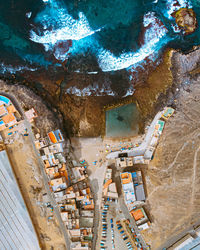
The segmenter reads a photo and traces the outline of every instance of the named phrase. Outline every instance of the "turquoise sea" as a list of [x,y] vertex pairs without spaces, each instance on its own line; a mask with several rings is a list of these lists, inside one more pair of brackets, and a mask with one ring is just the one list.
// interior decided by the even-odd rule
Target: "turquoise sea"
[[131,104],[124,105],[117,108],[116,108],[106,111],[106,137],[116,138],[117,137],[125,137],[134,136],[138,134],[139,128],[138,124],[139,120],[139,113],[135,104],[131,102]]
[[97,74],[100,72],[113,72],[121,70],[134,71],[138,66],[141,67],[144,63],[158,59],[166,47],[173,47],[187,52],[195,45],[200,44],[200,37],[199,26],[193,34],[185,36],[181,32],[177,32],[174,19],[172,18],[171,13],[181,7],[186,7],[193,8],[196,13],[198,22],[200,21],[200,0],[97,0],[0,0],[0,74],[30,71],[38,72],[36,71],[42,67],[47,71],[49,66],[54,66],[56,75],[57,68],[62,68],[62,64],[66,64],[70,70],[81,73],[82,67],[70,67],[70,63],[73,58],[81,58],[89,55],[94,62],[86,61],[87,67],[84,68],[84,73],[89,74]]

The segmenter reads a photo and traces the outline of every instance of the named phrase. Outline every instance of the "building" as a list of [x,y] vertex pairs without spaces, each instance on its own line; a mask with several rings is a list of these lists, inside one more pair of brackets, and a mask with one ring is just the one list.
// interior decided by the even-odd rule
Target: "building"
[[174,109],[170,107],[166,107],[164,110],[163,115],[162,113],[162,117],[165,121],[166,120],[173,115],[173,114],[175,110]]
[[135,219],[137,227],[138,226],[142,225],[144,224],[148,222],[149,222],[149,220],[143,208],[141,207],[142,208],[132,209],[134,210],[130,211],[130,215]]
[[194,239],[190,234],[188,234],[186,235],[174,244],[169,248],[167,249],[174,250],[178,250],[187,249],[191,249],[188,245],[192,243]]
[[136,164],[145,164],[144,156],[142,154],[141,156],[137,156],[133,157],[133,163]]
[[145,193],[144,190],[143,184],[138,184],[140,185],[136,185],[135,188],[136,200],[139,201],[145,201],[146,199]]
[[39,117],[38,116],[34,108],[31,108],[31,109],[25,112],[25,115],[29,122],[33,122],[35,118]]
[[138,228],[141,232],[142,231],[149,229],[149,222],[146,222],[146,223],[139,225]]
[[[1,208],[0,219],[1,223],[0,244],[0,249],[22,249],[37,250],[41,249],[30,217],[26,208],[24,201],[17,183],[11,166],[7,155],[6,151],[0,151],[0,180],[1,178],[0,186],[0,190],[1,194],[0,198]],[[1,97],[0,100],[1,103]]]
[[103,195],[104,199],[109,200],[117,201],[118,199],[118,195],[115,182],[113,182],[112,177],[112,170],[111,168],[107,168],[104,180],[103,191]]
[[116,161],[116,165],[123,168],[127,166],[126,157],[120,157],[122,158],[117,158]]
[[52,189],[54,192],[62,190],[67,188],[65,177],[61,177],[59,178],[53,179],[50,181],[50,185],[52,188]]
[[120,175],[122,187],[124,198],[126,204],[129,210],[131,210],[134,205],[134,203],[136,200],[135,192],[132,178],[132,174],[128,172],[124,172],[126,173],[121,173]]
[[19,116],[19,114],[15,108],[14,106],[9,99],[5,97],[0,95],[0,131],[1,131],[16,124],[17,124],[17,120],[16,116]]
[[51,145],[52,144],[53,144],[64,141],[64,139],[60,130],[58,129],[59,130],[52,131],[48,133],[48,137]]

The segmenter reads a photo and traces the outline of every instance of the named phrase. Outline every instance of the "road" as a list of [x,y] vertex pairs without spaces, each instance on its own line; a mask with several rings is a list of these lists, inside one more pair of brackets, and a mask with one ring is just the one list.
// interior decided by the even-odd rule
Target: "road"
[[132,157],[141,155],[145,155],[144,154],[151,140],[154,130],[155,126],[157,122],[161,117],[164,111],[161,111],[157,113],[157,114],[154,118],[149,128],[148,129],[147,133],[143,141],[139,147],[133,148],[129,150],[117,151],[110,153],[105,157],[108,159],[113,159],[117,158],[119,153],[127,153],[129,158],[130,156]]
[[95,208],[94,227],[94,231],[93,246],[93,250],[97,248],[96,246],[99,245],[100,239],[100,235],[99,235],[101,223],[98,222],[100,222],[101,214],[101,204],[102,200],[103,184],[104,179],[106,170],[107,168],[107,162],[105,162],[100,165],[93,174],[89,176],[91,189],[94,195],[95,204]]
[[57,206],[54,196],[54,194],[50,191],[48,183],[49,181],[47,176],[45,172],[45,167],[40,155],[38,151],[35,146],[35,138],[32,131],[30,122],[27,119],[21,106],[14,96],[7,93],[4,93],[0,92],[0,95],[3,95],[9,98],[19,112],[22,116],[24,120],[24,123],[28,131],[29,137],[30,140],[35,154],[37,157],[38,167],[39,165],[40,169],[43,179],[46,190],[52,206],[53,206],[54,212],[56,216],[62,232],[64,236],[66,245],[66,248],[70,250],[71,242],[70,238],[67,232],[66,227],[63,222],[61,217],[59,209]]

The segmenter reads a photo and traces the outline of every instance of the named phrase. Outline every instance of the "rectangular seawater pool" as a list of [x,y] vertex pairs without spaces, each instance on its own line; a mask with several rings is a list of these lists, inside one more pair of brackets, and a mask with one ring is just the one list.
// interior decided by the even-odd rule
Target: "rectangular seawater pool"
[[136,104],[133,103],[125,105],[106,111],[106,137],[127,137],[137,135],[139,130],[139,112],[137,108]]

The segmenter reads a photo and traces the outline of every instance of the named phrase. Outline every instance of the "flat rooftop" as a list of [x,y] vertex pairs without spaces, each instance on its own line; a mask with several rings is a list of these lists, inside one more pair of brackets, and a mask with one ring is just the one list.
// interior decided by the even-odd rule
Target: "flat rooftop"
[[16,249],[33,250],[40,249],[39,243],[34,229],[29,215],[16,180],[6,153],[6,151],[1,151],[0,154],[0,193],[1,191],[0,200],[0,249]]

